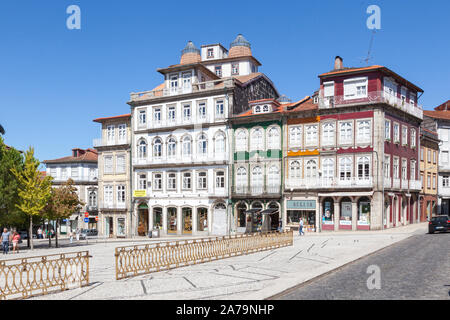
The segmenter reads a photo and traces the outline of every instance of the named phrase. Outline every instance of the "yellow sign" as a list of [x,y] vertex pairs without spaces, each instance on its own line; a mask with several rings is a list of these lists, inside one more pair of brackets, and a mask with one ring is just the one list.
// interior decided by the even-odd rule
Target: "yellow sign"
[[135,190],[133,194],[135,198],[136,197],[146,197],[147,195],[146,190]]

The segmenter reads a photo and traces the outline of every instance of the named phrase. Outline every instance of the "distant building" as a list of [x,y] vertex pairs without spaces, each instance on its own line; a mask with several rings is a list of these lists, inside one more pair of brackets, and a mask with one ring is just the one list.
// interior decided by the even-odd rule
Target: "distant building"
[[[66,183],[68,179],[72,179],[78,195],[81,201],[85,203],[82,209],[72,214],[70,218],[62,222],[60,231],[62,234],[78,229],[97,229],[97,223],[96,218],[98,215],[98,180],[98,171],[97,167],[98,159],[98,152],[94,149],[87,149],[73,148],[71,156],[61,158],[52,160],[46,160],[42,162],[46,165],[46,175],[53,177],[53,187],[57,187]],[[85,212],[88,212],[88,218],[85,217]]]

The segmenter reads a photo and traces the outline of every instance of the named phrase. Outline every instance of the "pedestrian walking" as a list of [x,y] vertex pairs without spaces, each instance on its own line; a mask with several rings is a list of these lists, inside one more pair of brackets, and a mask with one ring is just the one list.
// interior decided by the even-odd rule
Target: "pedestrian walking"
[[39,227],[37,231],[37,235],[38,239],[43,239],[43,233],[41,227]]
[[70,243],[71,245],[73,242],[73,231],[70,231],[69,235]]
[[304,235],[303,229],[304,225],[303,218],[300,219],[299,228],[299,233],[300,237],[302,235]]
[[15,231],[13,234],[12,238],[13,248],[13,253],[19,253],[19,250],[18,245],[21,238],[19,234]]
[[80,232],[78,228],[77,227],[76,234],[76,240],[79,241],[80,237]]
[[1,236],[1,240],[2,244],[3,254],[8,254],[9,248],[9,244],[11,239],[11,235],[7,228],[4,228],[3,232]]

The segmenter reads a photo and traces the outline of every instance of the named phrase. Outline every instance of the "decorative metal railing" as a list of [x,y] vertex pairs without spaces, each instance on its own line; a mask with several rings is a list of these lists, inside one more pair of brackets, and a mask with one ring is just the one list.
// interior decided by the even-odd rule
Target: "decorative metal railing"
[[61,291],[84,286],[89,285],[89,260],[90,256],[88,251],[77,252],[53,255],[41,256],[18,259],[4,260],[0,261],[0,300],[13,299],[23,299],[39,295],[44,295],[52,292]]
[[293,245],[293,231],[281,232],[257,233],[203,239],[199,239],[171,242],[121,247],[117,247],[115,252],[116,264],[116,280],[121,279],[190,265],[203,263],[235,256],[244,255],[255,252],[268,250]]

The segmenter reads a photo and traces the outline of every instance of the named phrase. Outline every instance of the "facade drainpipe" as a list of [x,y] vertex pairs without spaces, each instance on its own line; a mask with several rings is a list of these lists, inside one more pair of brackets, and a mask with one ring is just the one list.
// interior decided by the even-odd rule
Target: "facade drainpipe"
[[129,163],[130,185],[129,189],[130,201],[129,199],[130,205],[129,224],[128,233],[128,237],[131,238],[134,236],[133,219],[134,208],[133,195],[133,167],[132,160],[133,156],[134,134],[133,126],[134,120],[133,109],[131,106],[130,128],[130,148]]

